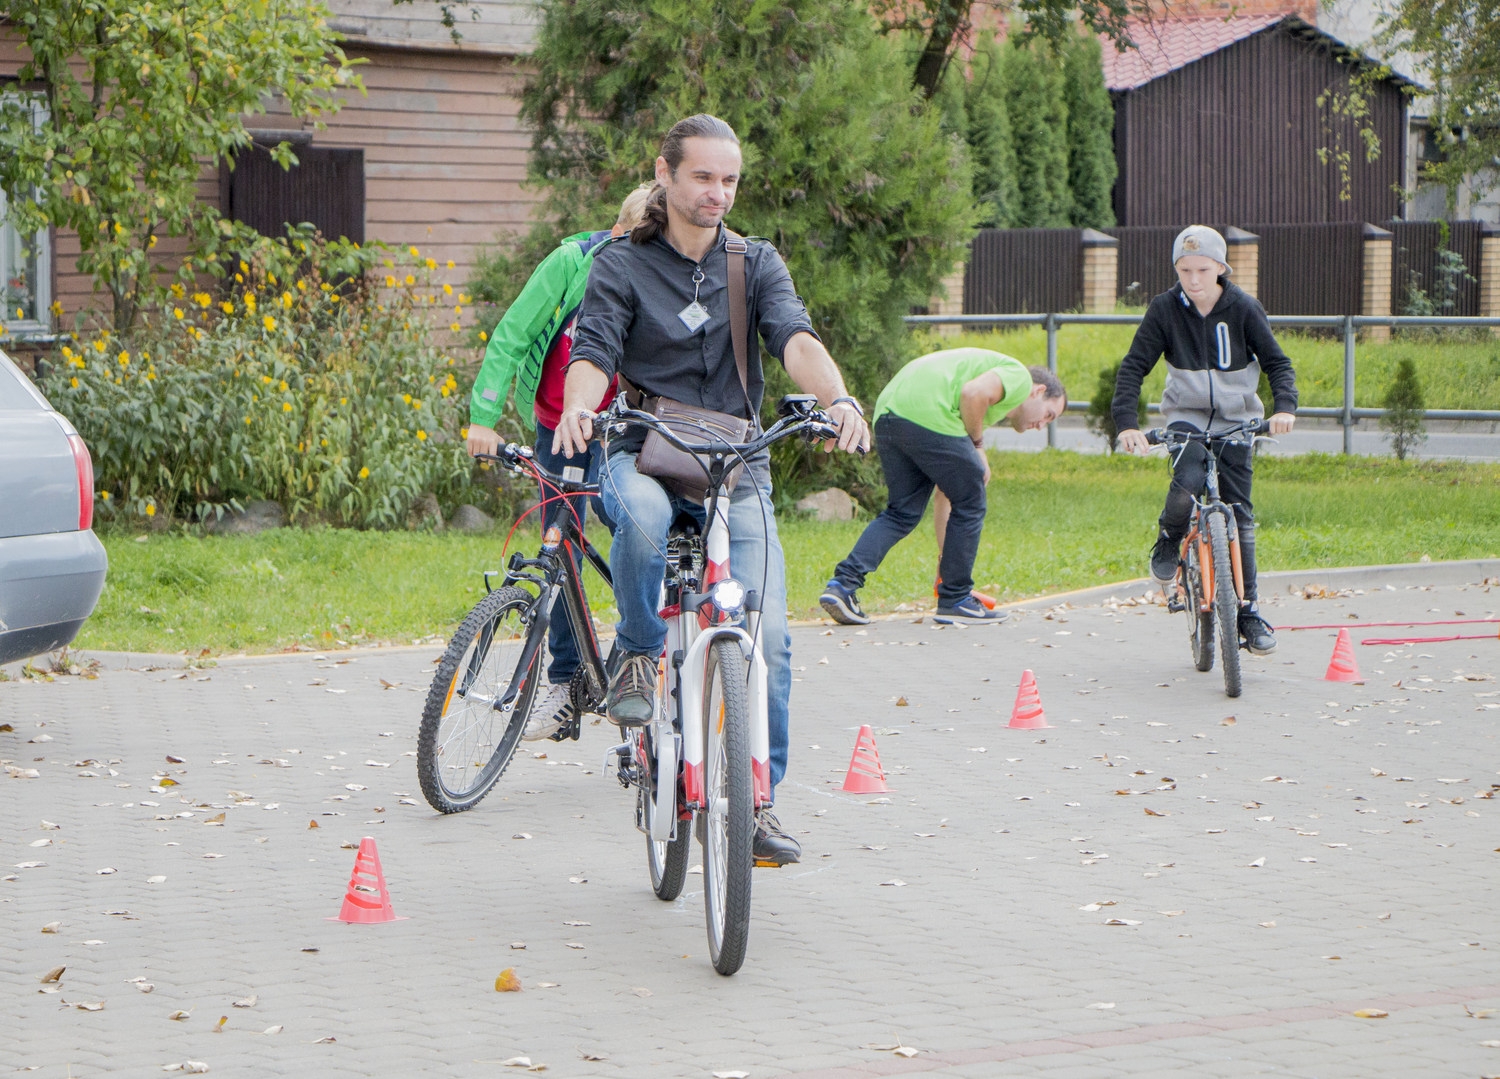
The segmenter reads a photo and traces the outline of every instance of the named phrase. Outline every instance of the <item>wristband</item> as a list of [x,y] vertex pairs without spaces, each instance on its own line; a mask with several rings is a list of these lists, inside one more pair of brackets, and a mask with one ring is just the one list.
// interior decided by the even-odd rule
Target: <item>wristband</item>
[[864,413],[862,408],[858,401],[851,396],[840,396],[831,401],[829,407],[830,408],[841,403],[848,403],[860,417],[864,419]]

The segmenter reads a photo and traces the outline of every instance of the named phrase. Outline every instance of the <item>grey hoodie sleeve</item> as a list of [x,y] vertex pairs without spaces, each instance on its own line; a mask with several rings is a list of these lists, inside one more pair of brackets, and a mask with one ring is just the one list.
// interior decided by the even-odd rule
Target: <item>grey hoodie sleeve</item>
[[1257,359],[1270,384],[1274,400],[1273,413],[1295,413],[1299,398],[1292,362],[1275,339],[1261,304],[1252,298],[1248,301],[1244,322],[1245,341],[1251,352]]

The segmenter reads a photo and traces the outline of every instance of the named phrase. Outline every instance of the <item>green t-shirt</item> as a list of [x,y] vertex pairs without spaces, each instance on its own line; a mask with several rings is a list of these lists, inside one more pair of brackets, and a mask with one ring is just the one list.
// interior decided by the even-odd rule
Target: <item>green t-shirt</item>
[[873,419],[888,412],[940,434],[958,436],[967,436],[960,412],[961,392],[966,383],[992,370],[1000,377],[1005,393],[1003,399],[985,412],[985,427],[996,423],[1025,400],[1033,386],[1030,370],[1018,360],[994,351],[976,348],[959,348],[931,353],[913,360],[897,372],[878,397]]

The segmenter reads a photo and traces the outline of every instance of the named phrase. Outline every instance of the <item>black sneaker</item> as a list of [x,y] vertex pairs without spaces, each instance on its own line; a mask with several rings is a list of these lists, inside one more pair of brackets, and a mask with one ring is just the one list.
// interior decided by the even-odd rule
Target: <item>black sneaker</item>
[[847,625],[864,625],[870,622],[858,603],[855,592],[847,588],[835,579],[829,582],[820,598],[820,604],[827,614],[835,621]]
[[1244,647],[1254,655],[1262,656],[1271,654],[1276,650],[1277,644],[1271,627],[1258,613],[1242,610],[1238,616],[1238,630]]
[[1180,551],[1180,541],[1174,541],[1165,530],[1161,530],[1153,547],[1150,557],[1150,574],[1153,579],[1164,586],[1171,584],[1176,577]]
[[801,845],[785,832],[778,819],[769,806],[757,811],[753,850],[753,858],[758,863],[768,863],[778,866],[800,862]]
[[609,719],[623,727],[636,727],[645,725],[652,718],[656,705],[657,681],[657,657],[640,653],[622,652],[611,655],[611,660],[619,659],[611,676],[605,702],[606,711]]
[[981,623],[998,624],[1004,622],[1008,617],[1008,612],[989,609],[974,596],[970,595],[952,604],[938,606],[934,621],[942,624],[963,623]]

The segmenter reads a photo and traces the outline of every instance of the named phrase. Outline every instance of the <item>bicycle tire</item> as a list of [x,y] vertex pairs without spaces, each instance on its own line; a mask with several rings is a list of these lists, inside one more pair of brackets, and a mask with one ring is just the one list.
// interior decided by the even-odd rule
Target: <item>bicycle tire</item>
[[1215,627],[1213,614],[1203,611],[1204,590],[1196,536],[1188,543],[1183,572],[1186,595],[1186,612],[1190,623],[1189,640],[1196,670],[1204,672],[1212,669],[1215,657],[1214,640]]
[[[647,858],[653,891],[659,899],[670,902],[677,899],[683,889],[691,846],[692,830],[687,822],[678,820],[676,838],[668,841],[654,841],[650,834],[656,811],[652,791],[645,786],[637,787],[639,818],[646,830]],[[654,766],[654,754],[649,754],[647,760],[648,767]],[[676,784],[678,777],[674,774],[668,781]],[[663,780],[659,776],[652,785]],[[649,749],[649,736],[645,742]]]
[[1240,696],[1242,684],[1239,649],[1238,618],[1239,607],[1230,559],[1226,522],[1222,514],[1215,513],[1208,518],[1212,557],[1214,562],[1215,593],[1213,605],[1218,627],[1218,633],[1226,695],[1232,698]]
[[754,808],[749,749],[749,715],[744,656],[734,640],[718,640],[709,645],[704,684],[705,748],[705,808],[699,812],[704,821],[702,840],[705,905],[711,961],[720,975],[733,975],[743,964],[748,942],[753,862]]
[[[418,776],[424,796],[433,808],[446,814],[472,809],[488,793],[510,764],[534,699],[544,651],[537,647],[526,671],[518,670],[529,636],[540,631],[540,624],[529,619],[536,597],[521,587],[507,586],[489,594],[471,610],[454,634],[440,660],[424,706],[417,747]],[[497,713],[493,706],[519,679],[521,683],[507,717]]]

